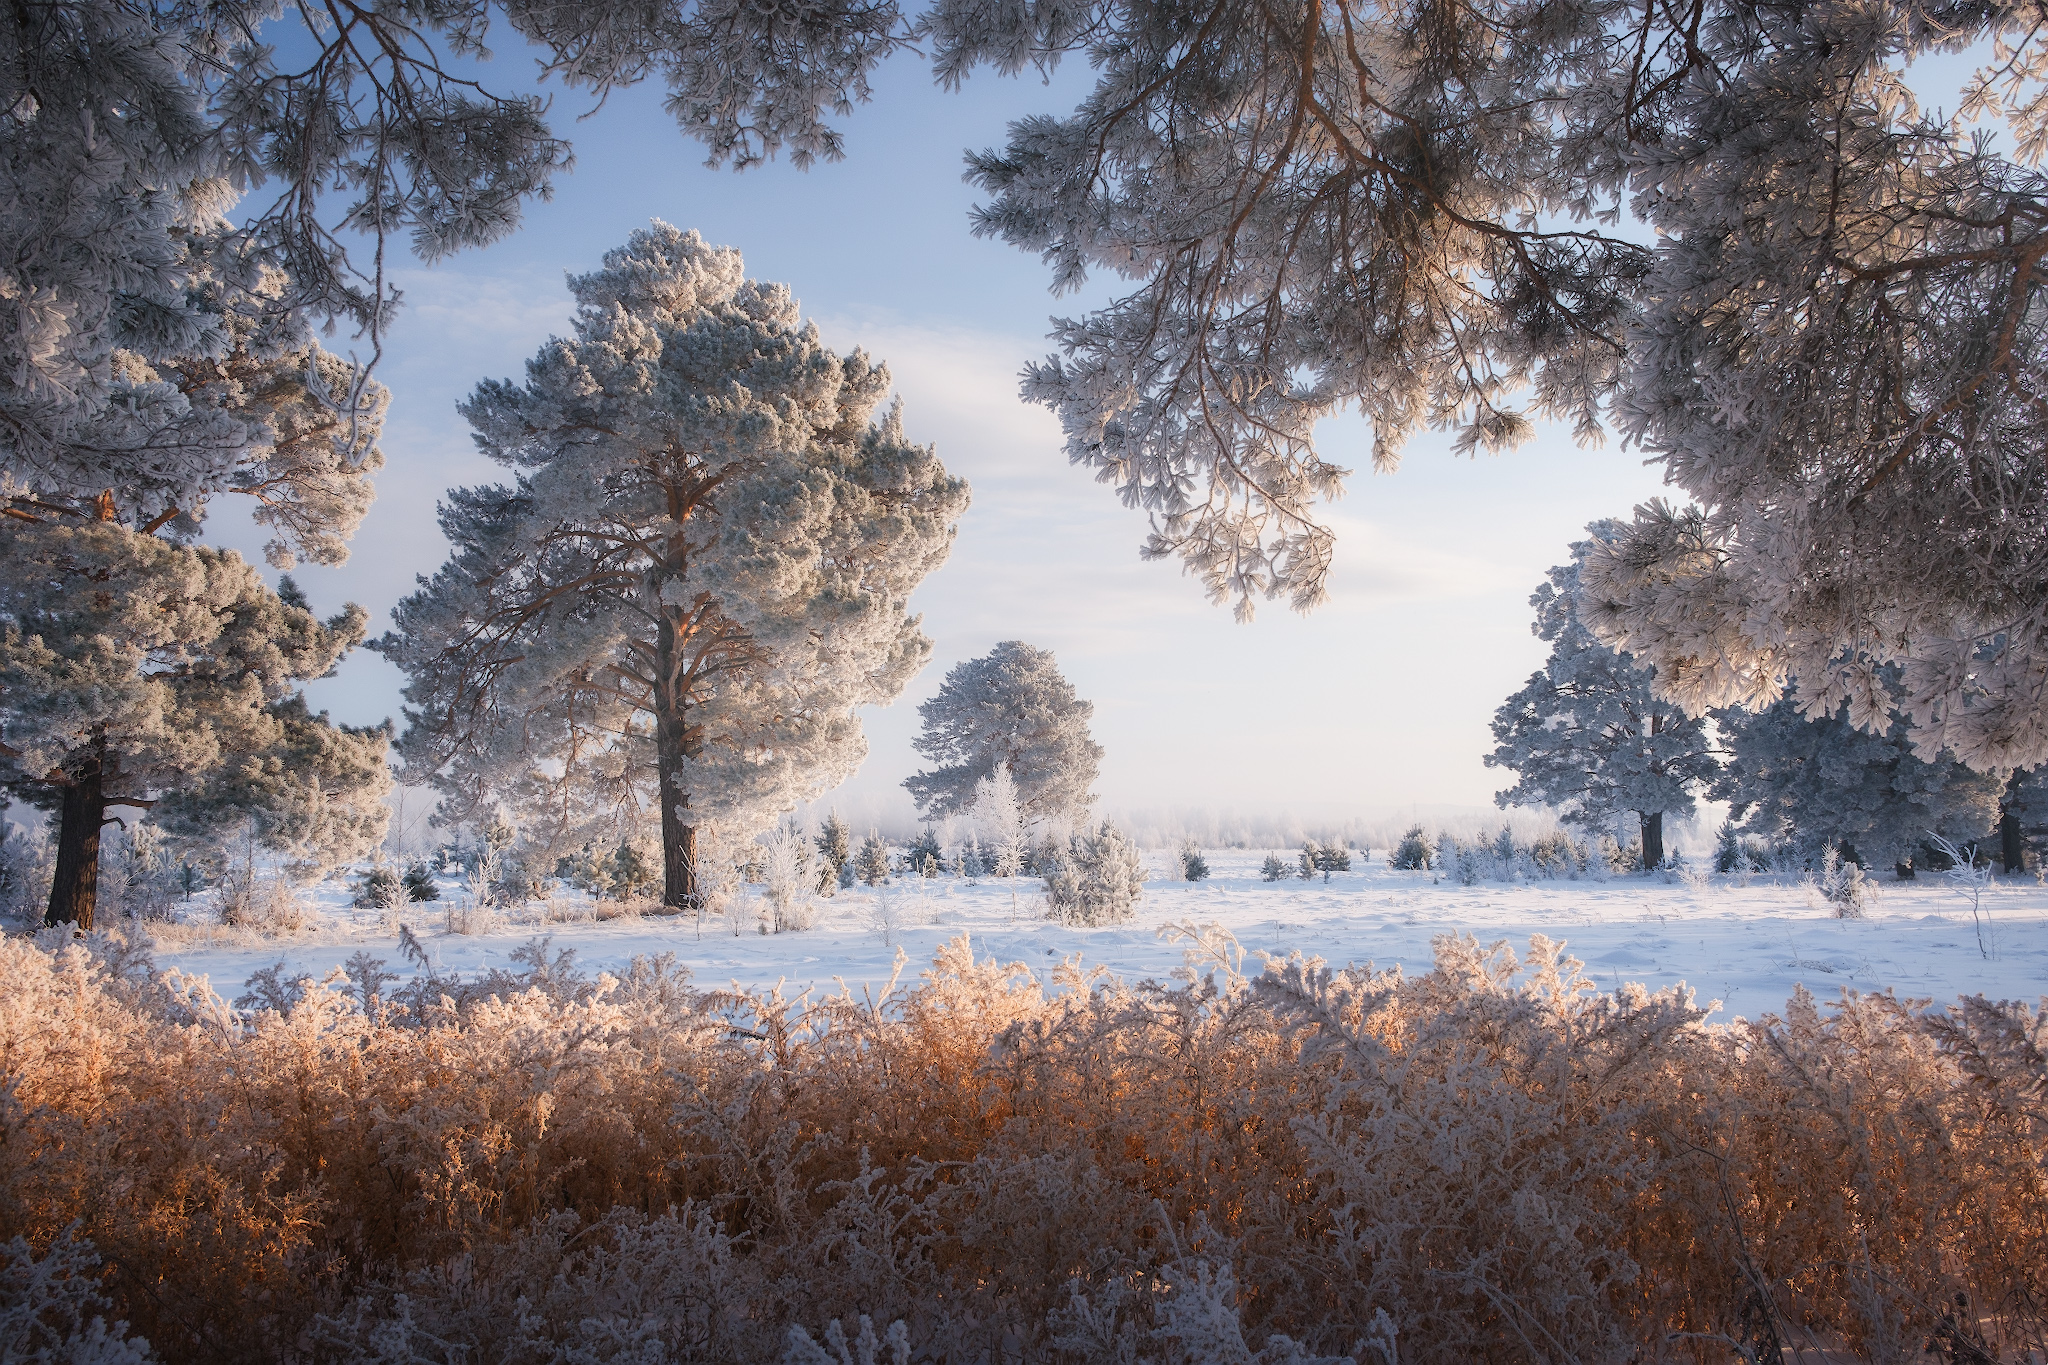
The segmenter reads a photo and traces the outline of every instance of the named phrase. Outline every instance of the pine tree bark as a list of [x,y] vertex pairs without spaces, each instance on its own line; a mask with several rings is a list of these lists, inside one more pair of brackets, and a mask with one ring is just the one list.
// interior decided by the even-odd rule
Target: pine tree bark
[[57,858],[45,920],[47,925],[74,924],[82,931],[91,932],[96,906],[100,835],[105,818],[104,773],[105,740],[102,736],[93,740],[84,763],[69,784],[62,787]]
[[685,686],[680,679],[685,671],[677,654],[682,646],[674,622],[663,616],[657,653],[662,674],[654,689],[655,728],[663,858],[663,905],[678,911],[695,909],[700,899],[697,872],[697,828],[688,820],[689,796],[682,784],[684,762],[689,755]]
[[1665,856],[1663,836],[1663,812],[1654,812],[1639,812],[1641,829],[1642,855],[1642,866],[1645,871],[1661,866]]

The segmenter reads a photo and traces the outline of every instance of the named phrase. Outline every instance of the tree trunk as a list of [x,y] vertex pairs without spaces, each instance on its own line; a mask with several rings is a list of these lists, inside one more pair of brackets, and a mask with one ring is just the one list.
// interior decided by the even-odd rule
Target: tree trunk
[[682,718],[659,715],[655,723],[661,812],[661,829],[664,877],[663,904],[675,910],[694,909],[698,902],[699,885],[696,870],[696,828],[689,823],[688,796],[680,786],[684,753]]
[[684,671],[677,656],[681,645],[673,622],[665,616],[659,628],[658,653],[662,675],[656,682],[654,704],[663,861],[663,904],[676,911],[695,910],[699,904],[696,827],[690,822],[689,795],[683,784],[683,763],[688,756],[686,703],[679,680]]
[[96,739],[83,767],[62,790],[57,858],[45,923],[52,926],[69,923],[88,933],[92,930],[96,901],[100,836],[105,816],[103,755],[105,742]]
[[2013,874],[2023,870],[2025,846],[2020,819],[2020,787],[2026,770],[2016,770],[2009,779],[2000,803],[1999,831],[2001,846],[2001,859],[2006,873]]
[[1643,869],[1647,871],[1660,866],[1664,860],[1663,825],[1663,812],[1639,812],[1641,831]]

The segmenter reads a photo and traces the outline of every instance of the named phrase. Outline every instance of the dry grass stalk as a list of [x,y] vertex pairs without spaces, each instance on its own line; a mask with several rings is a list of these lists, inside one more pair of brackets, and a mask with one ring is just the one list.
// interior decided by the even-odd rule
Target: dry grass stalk
[[1796,998],[1783,1016],[1711,1031],[1687,994],[1599,993],[1558,946],[1537,938],[1527,956],[1446,937],[1427,976],[1285,961],[1249,978],[1223,936],[1196,930],[1196,964],[1174,984],[1127,984],[1068,964],[1050,996],[1027,967],[978,960],[957,940],[915,984],[818,1001],[695,989],[665,960],[594,980],[539,943],[513,972],[470,983],[427,975],[395,990],[371,963],[278,994],[281,1010],[238,1012],[174,974],[159,978],[121,942],[0,941],[0,1244],[18,1235],[33,1256],[98,1254],[96,1314],[130,1323],[166,1360],[795,1360],[910,1350],[918,1360],[1506,1362],[1775,1361],[1781,1347],[1831,1343],[1872,1360],[2012,1361],[2048,1348],[2048,1013],[1973,999],[1944,1012],[1888,997]]

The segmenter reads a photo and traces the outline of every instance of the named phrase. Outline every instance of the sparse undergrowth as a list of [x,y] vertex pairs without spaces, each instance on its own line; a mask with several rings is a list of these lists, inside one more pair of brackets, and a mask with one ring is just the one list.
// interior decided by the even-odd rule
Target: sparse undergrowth
[[1192,969],[1176,983],[1130,985],[1068,964],[1054,996],[1025,968],[978,961],[956,940],[913,987],[815,1001],[697,989],[662,959],[593,980],[541,943],[486,980],[421,977],[403,989],[366,957],[327,983],[274,981],[241,1012],[114,940],[0,940],[0,1316],[117,1358],[130,1331],[166,1360],[479,1361],[829,1360],[872,1343],[876,1359],[1234,1362],[1777,1361],[1781,1346],[1829,1344],[1874,1360],[2012,1361],[2048,1348],[2048,1012],[1971,999],[1942,1011],[1888,997],[1796,998],[1783,1017],[1710,1030],[1687,995],[1598,992],[1554,943],[1533,939],[1527,958],[1447,936],[1428,976],[1280,961],[1248,977],[1222,934],[1190,929]]

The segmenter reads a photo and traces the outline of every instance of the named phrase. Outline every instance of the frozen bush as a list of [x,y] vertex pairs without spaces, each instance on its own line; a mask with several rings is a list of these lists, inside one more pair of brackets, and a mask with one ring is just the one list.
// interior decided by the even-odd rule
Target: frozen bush
[[769,926],[774,932],[801,931],[812,927],[817,918],[816,893],[818,874],[811,864],[812,844],[794,824],[783,823],[762,839],[763,892]]
[[1859,864],[1842,858],[1838,849],[1830,843],[1823,851],[1819,871],[1806,879],[1810,891],[1831,907],[1838,918],[1861,919],[1877,897],[1876,886]]
[[1278,854],[1268,852],[1261,869],[1262,880],[1269,882],[1276,882],[1287,878],[1290,874],[1289,866]]
[[1301,1362],[1350,1355],[1361,1365],[1774,1361],[1794,1339],[1851,1359],[2019,1362],[2048,1348],[2041,1267],[2048,1264],[2047,1006],[1849,994],[1714,1028],[1684,990],[1601,992],[1559,943],[1535,937],[1525,954],[1446,935],[1427,974],[1278,959],[1249,975],[1227,934],[1191,928],[1194,961],[1167,984],[976,958],[962,939],[944,946],[921,975],[820,999],[694,986],[670,964],[643,958],[617,977],[587,974],[542,940],[483,977],[444,976],[409,935],[405,983],[368,955],[326,981],[276,975],[279,1006],[238,1014],[194,979],[155,976],[116,940],[0,939],[0,1203],[17,1244],[0,1250],[0,1354],[57,1350],[101,1319],[109,1342],[146,1338],[167,1361],[777,1361],[802,1331],[817,1351],[860,1353],[868,1316],[876,1355],[939,1361]]
[[1762,839],[1741,833],[1733,820],[1723,821],[1718,829],[1714,870],[1724,873],[1758,873],[1770,871],[1774,863],[1770,847]]
[[1182,842],[1176,854],[1176,860],[1181,880],[1192,883],[1207,879],[1211,874],[1211,870],[1198,843],[1191,837]]
[[127,1322],[106,1320],[109,1304],[97,1286],[100,1257],[90,1242],[76,1239],[75,1228],[67,1228],[40,1257],[20,1235],[0,1246],[0,1360],[38,1365],[144,1365],[157,1359],[146,1340],[129,1335]]
[[9,822],[0,824],[0,913],[26,921],[40,921],[47,906],[54,867],[54,850],[47,830],[32,832],[23,826]]
[[99,902],[110,911],[135,919],[162,921],[172,918],[172,903],[177,893],[176,872],[163,830],[145,820],[115,825],[103,835],[100,847]]
[[1053,917],[1072,924],[1095,925],[1118,923],[1130,917],[1141,891],[1144,876],[1141,858],[1134,844],[1112,823],[1105,821],[1095,833],[1073,835],[1064,858],[1045,874],[1046,895]]

